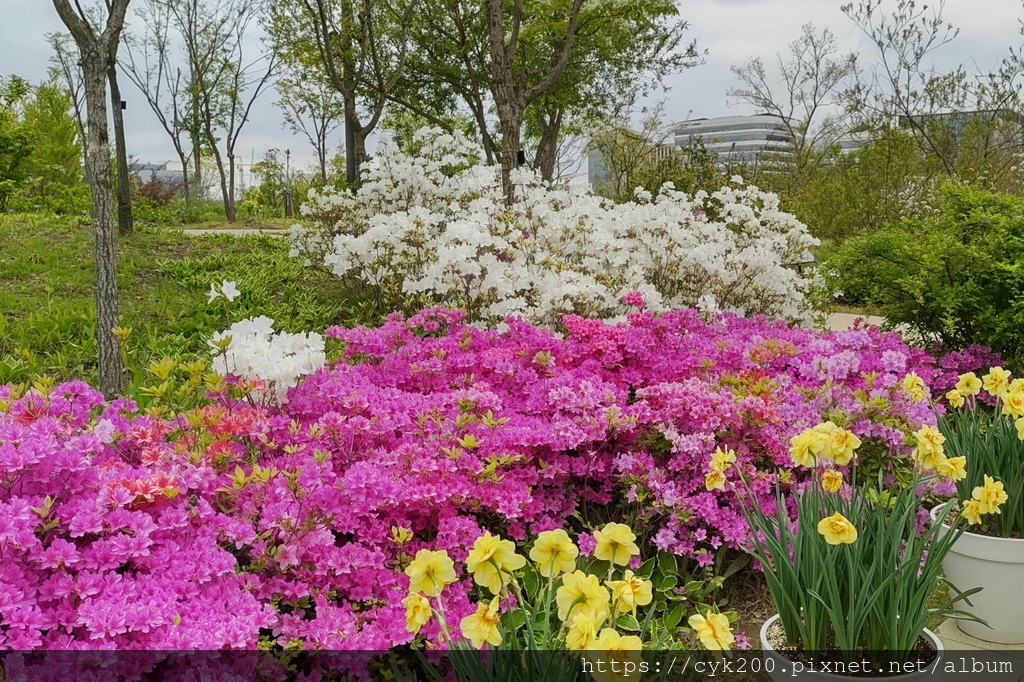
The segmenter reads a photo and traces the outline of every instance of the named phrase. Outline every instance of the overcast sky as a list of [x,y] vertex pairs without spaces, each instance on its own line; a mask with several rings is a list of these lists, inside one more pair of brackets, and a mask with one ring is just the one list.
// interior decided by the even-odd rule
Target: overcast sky
[[[864,38],[840,10],[843,0],[679,0],[680,14],[690,22],[690,34],[707,53],[705,64],[669,77],[665,83],[670,89],[665,95],[667,120],[683,120],[691,110],[693,117],[754,113],[747,107],[729,102],[725,92],[736,83],[729,66],[759,55],[767,62],[798,36],[804,23],[830,27],[843,47],[860,52],[866,62],[873,57]],[[945,67],[962,63],[986,71],[994,67],[1008,47],[1020,45],[1019,18],[1024,17],[1021,0],[947,0],[945,17],[961,30],[959,37],[934,56],[938,66]],[[0,0],[0,74],[14,73],[34,81],[44,78],[49,64],[50,51],[45,34],[63,29],[50,0]],[[291,149],[293,162],[305,167],[315,158],[303,138],[295,137],[281,127],[281,119],[271,90],[256,106],[239,144],[239,154],[247,162],[253,155],[258,159],[268,148]],[[128,103],[126,122],[129,153],[143,162],[163,162],[175,158],[173,150],[140,93],[125,78],[121,89]],[[334,136],[340,142],[341,130]]]

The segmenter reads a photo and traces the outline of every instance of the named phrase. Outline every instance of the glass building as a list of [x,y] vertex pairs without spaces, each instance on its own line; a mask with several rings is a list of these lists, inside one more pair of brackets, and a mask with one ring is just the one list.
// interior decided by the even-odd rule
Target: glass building
[[784,118],[771,114],[758,114],[746,116],[733,116],[691,119],[678,123],[674,131],[675,146],[684,147],[699,143],[717,155],[721,165],[741,165],[755,166],[781,154],[790,154],[793,136],[788,132]]

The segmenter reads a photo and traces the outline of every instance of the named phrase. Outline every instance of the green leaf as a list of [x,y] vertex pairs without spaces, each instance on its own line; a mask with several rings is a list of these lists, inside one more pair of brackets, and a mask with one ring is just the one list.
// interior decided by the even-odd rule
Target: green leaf
[[627,613],[627,614],[620,615],[616,621],[616,627],[622,630],[631,631],[639,631],[641,628],[639,623],[633,615]]
[[663,620],[664,626],[669,629],[676,628],[682,620],[685,613],[685,608],[683,604],[678,604],[675,608],[666,615]]

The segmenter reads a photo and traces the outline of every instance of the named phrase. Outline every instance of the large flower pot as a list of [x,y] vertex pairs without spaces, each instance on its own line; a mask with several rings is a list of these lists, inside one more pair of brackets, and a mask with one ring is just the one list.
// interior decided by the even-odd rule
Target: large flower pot
[[[813,671],[806,668],[794,670],[794,663],[788,659],[771,645],[768,639],[768,631],[779,619],[779,615],[774,615],[763,624],[760,633],[764,670],[774,682],[838,682],[849,682],[854,679],[866,679],[862,676],[858,678],[851,673],[846,675]],[[926,669],[888,676],[870,676],[871,682],[912,682],[927,679],[935,682],[941,678],[942,670],[941,666],[944,648],[940,639],[932,632],[926,629],[923,634],[936,651],[938,658],[930,662]]]
[[[1024,539],[996,538],[965,532],[958,538],[943,562],[945,577],[958,589],[964,591],[982,586],[981,591],[969,597],[971,606],[961,602],[956,606],[969,612],[988,624],[965,620],[958,621],[958,627],[968,635],[986,641],[1005,644],[1024,644]],[[931,515],[933,522],[944,507],[932,509]],[[941,529],[948,531],[949,527],[943,524]]]

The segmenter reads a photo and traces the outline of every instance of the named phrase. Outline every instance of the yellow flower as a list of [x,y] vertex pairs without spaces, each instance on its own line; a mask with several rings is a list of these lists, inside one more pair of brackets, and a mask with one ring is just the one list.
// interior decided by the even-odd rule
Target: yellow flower
[[710,491],[715,490],[725,490],[726,476],[720,471],[714,469],[706,475],[705,484],[706,489]]
[[854,452],[861,444],[861,440],[849,430],[836,427],[832,432],[827,456],[840,466],[845,466],[852,460]]
[[821,433],[811,429],[805,429],[804,431],[790,439],[790,450],[791,458],[795,466],[808,467],[806,468],[814,467],[817,462],[817,458],[822,446],[822,440]]
[[580,651],[584,650],[596,639],[605,619],[596,617],[601,615],[588,612],[581,612],[572,617],[566,636],[566,646],[569,650]]
[[421,592],[426,595],[434,597],[438,596],[445,585],[455,582],[456,578],[453,562],[445,551],[441,550],[437,551],[421,549],[407,568],[405,572],[410,578],[410,592]]
[[402,602],[406,607],[406,616],[407,630],[414,634],[418,633],[423,626],[429,621],[432,615],[432,611],[428,600],[421,594],[414,592],[408,595]]
[[966,478],[966,457],[960,456],[951,458],[943,457],[937,461],[935,468],[940,475],[954,481],[958,481]]
[[719,446],[712,455],[711,467],[712,471],[725,472],[736,462],[736,456],[735,451],[728,449],[723,449]]
[[645,606],[651,603],[653,598],[652,583],[634,575],[633,571],[627,569],[622,580],[605,582],[606,586],[611,590],[612,600],[616,613],[634,610],[637,606]]
[[961,513],[966,520],[973,525],[981,524],[981,516],[978,501],[973,499],[967,501],[962,504]]
[[612,682],[618,680],[639,680],[642,676],[641,669],[643,644],[638,636],[623,636],[611,628],[604,628],[596,639],[588,645],[587,650],[592,651],[602,652],[600,669],[596,666],[591,674],[597,682]]
[[970,396],[977,395],[982,390],[982,381],[978,378],[974,372],[969,372],[959,376],[955,389],[964,396]]
[[523,567],[526,560],[515,552],[515,544],[510,540],[504,540],[487,532],[478,538],[467,558],[466,563],[467,570],[472,574],[476,583],[486,588],[496,595],[507,581],[510,573]]
[[993,367],[983,378],[982,387],[993,396],[1000,396],[1004,394],[1009,385],[1011,373],[1000,367]]
[[925,469],[934,469],[944,455],[944,449],[943,444],[946,439],[937,428],[930,426],[926,426],[914,433],[918,444],[915,453],[917,459]]
[[851,544],[857,540],[858,532],[851,522],[839,513],[837,512],[830,517],[825,518],[820,521],[817,527],[818,532],[823,536],[828,544],[832,545],[847,544]]
[[1004,413],[1008,414],[1015,418],[1019,418],[1024,417],[1024,391],[1007,391],[1002,398],[1003,404],[1002,408]]
[[608,617],[610,596],[607,589],[601,586],[597,577],[578,570],[563,576],[561,585],[556,592],[556,602],[558,609],[558,618],[564,622],[568,620],[570,615],[576,615],[582,613],[589,613],[596,619],[602,619]]
[[475,649],[481,649],[486,642],[496,647],[502,643],[502,637],[499,627],[500,615],[498,611],[499,603],[499,597],[494,597],[490,602],[478,605],[477,610],[472,614],[463,618],[460,623],[460,629],[464,637],[469,639]]
[[627,525],[619,523],[608,523],[602,529],[594,531],[594,537],[597,542],[593,555],[598,559],[610,561],[614,564],[623,565],[628,564],[633,556],[638,556],[640,551],[635,542],[636,536]]
[[545,577],[555,577],[564,572],[569,572],[575,570],[575,561],[579,554],[578,548],[574,545],[565,530],[560,529],[540,533],[529,554],[531,560],[538,564],[540,574]]
[[841,488],[843,484],[843,477],[842,473],[836,470],[830,469],[825,471],[822,477],[822,486],[827,492],[834,493],[838,492]]
[[1024,418],[1021,418],[1014,421],[1017,432],[1019,440],[1024,440]]
[[991,477],[985,474],[984,479],[984,485],[976,487],[972,492],[972,498],[978,502],[978,510],[980,514],[994,513],[998,514],[1002,513],[999,507],[1008,500],[1008,495],[1004,490],[1004,484],[1000,481],[996,481]]
[[692,628],[704,647],[709,650],[730,650],[735,640],[727,617],[719,613],[712,613],[705,617],[698,614],[691,616],[688,620],[688,624]]
[[955,408],[959,408],[963,406],[965,402],[965,396],[955,389],[946,393],[945,396],[951,407]]
[[928,395],[923,379],[915,373],[910,373],[905,376],[902,381],[902,387],[911,397],[914,402],[922,402]]

